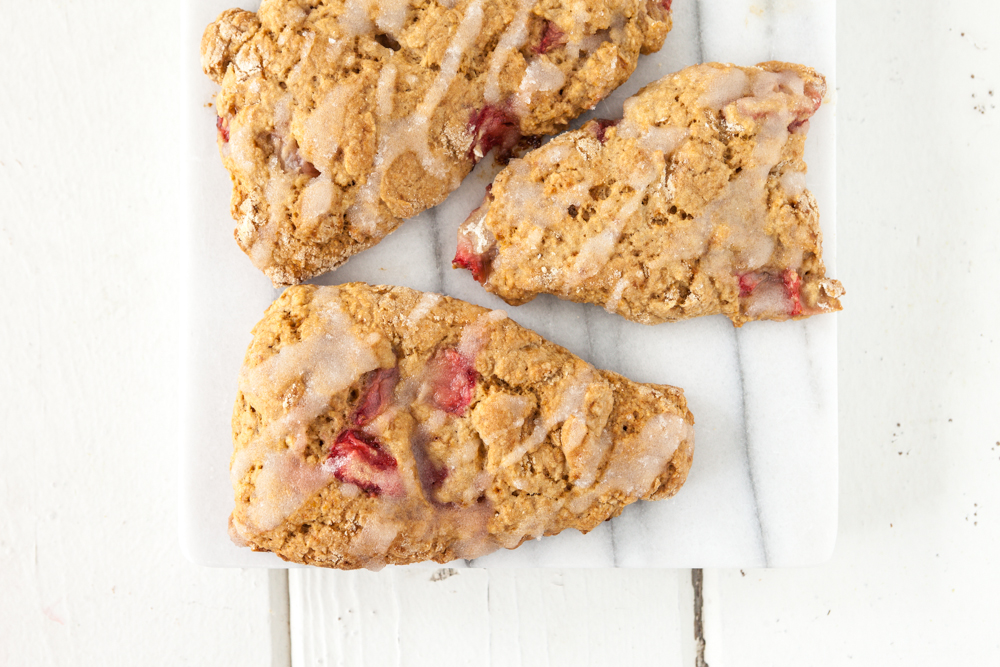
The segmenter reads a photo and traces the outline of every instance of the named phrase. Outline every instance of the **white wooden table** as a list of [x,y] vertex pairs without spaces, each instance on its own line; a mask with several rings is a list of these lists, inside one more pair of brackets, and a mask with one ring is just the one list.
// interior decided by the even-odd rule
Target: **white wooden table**
[[794,570],[703,572],[703,654],[694,638],[696,598],[691,571],[386,571],[381,574],[207,569],[183,561],[176,539],[177,296],[179,15],[172,3],[6,2],[0,14],[0,275],[4,280],[0,341],[0,666],[77,664],[212,665],[691,665],[996,664],[1000,658],[1000,572],[993,562],[1000,549],[1000,312],[994,292],[1000,242],[1000,6],[991,1],[886,3],[839,0],[839,226],[837,274],[849,290],[840,316],[840,534],[833,561],[822,567]]

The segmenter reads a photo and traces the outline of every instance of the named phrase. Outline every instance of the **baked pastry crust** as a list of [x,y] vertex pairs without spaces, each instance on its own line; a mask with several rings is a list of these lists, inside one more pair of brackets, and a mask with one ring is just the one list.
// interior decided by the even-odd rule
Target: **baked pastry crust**
[[216,98],[220,154],[233,182],[232,208],[237,243],[276,285],[294,284],[336,267],[352,255],[379,242],[404,220],[442,201],[491,148],[509,152],[521,137],[556,133],[624,82],[635,68],[639,54],[658,50],[671,26],[669,5],[650,0],[421,0],[264,0],[257,14],[237,9],[228,10],[206,29],[201,45],[203,70],[222,87]]
[[825,276],[817,202],[805,187],[804,145],[810,117],[819,109],[826,91],[825,78],[805,66],[770,61],[750,68],[715,63],[691,67],[649,85],[626,102],[622,121],[592,121],[579,130],[567,132],[508,165],[496,178],[483,204],[460,228],[455,266],[470,269],[487,290],[518,306],[544,292],[569,300],[598,304],[633,321],[651,324],[722,312],[738,326],[748,321],[797,319],[840,309],[841,284]]
[[291,287],[265,312],[247,352],[233,415],[234,451],[230,470],[236,497],[230,532],[236,542],[296,562],[344,569],[479,557],[500,547],[514,548],[526,540],[572,528],[587,532],[638,499],[659,499],[675,494],[686,479],[693,452],[693,419],[679,388],[635,383],[615,373],[601,371],[508,319],[505,314],[449,298],[402,288],[355,283],[333,287]]

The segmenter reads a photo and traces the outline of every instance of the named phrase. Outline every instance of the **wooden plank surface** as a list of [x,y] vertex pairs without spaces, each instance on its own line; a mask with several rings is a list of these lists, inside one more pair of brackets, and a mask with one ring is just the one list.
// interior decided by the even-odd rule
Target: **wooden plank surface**
[[209,570],[188,564],[178,550],[175,484],[177,428],[177,255],[175,205],[178,190],[176,144],[178,9],[174,3],[74,3],[42,0],[4,4],[0,17],[0,91],[0,283],[0,558],[0,665],[41,667],[48,665],[270,665],[270,620],[266,572]]
[[531,667],[627,664],[680,667],[694,650],[689,596],[681,592],[689,581],[688,571],[592,570],[487,570],[445,569],[391,569],[380,572],[331,572],[307,569],[291,570],[289,576],[293,665],[378,665],[386,667],[486,665]]
[[[281,665],[291,653],[298,665],[375,655],[393,664],[523,664],[697,664],[690,637],[692,598],[685,571],[583,571],[465,572],[431,581],[434,570],[355,575],[301,570],[289,573],[291,635],[283,615],[283,573],[196,568],[183,561],[177,544],[175,483],[177,294],[174,204],[177,194],[177,6],[117,2],[80,4],[41,0],[3,8],[0,80],[5,104],[0,116],[0,306],[0,594],[0,664]],[[871,4],[840,0],[839,276],[849,289],[841,325],[841,528],[838,549],[829,566],[801,570],[704,572],[706,656],[708,665],[993,664],[997,659],[1000,583],[992,558],[1000,549],[997,478],[1000,455],[998,313],[992,291],[999,242],[997,178],[1000,21],[994,2]]]
[[833,560],[825,567],[794,570],[715,572],[707,641],[709,665],[1000,665],[1000,572],[995,564],[1000,545],[1000,313],[994,293],[1000,238],[1000,189],[997,164],[1000,144],[1000,7],[995,3],[872,3],[861,0],[840,0],[839,127],[839,275],[848,291],[840,321],[841,452],[840,535]]

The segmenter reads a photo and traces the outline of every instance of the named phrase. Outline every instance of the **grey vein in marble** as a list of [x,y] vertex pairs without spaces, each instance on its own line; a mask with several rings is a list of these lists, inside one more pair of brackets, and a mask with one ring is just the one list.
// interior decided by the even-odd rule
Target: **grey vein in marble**
[[[695,458],[688,481],[675,498],[629,506],[619,517],[584,536],[572,530],[471,562],[476,567],[731,567],[803,565],[822,561],[832,551],[837,511],[836,318],[824,315],[802,323],[751,323],[737,331],[722,317],[649,327],[627,322],[595,307],[541,297],[522,307],[511,307],[486,292],[464,271],[451,270],[457,227],[480,202],[497,169],[487,157],[445,202],[407,222],[378,245],[314,282],[331,285],[356,280],[434,291],[496,309],[594,364],[638,380],[683,386],[696,422]],[[180,537],[186,553],[197,562],[214,565],[288,567],[276,557],[234,547],[224,530],[232,502],[227,472],[231,446],[229,421],[237,374],[252,326],[277,293],[233,244],[228,209],[229,183],[214,146],[214,112],[202,105],[215,91],[200,72],[188,81],[186,113],[188,258],[186,301],[190,335],[186,341]],[[676,0],[673,29],[660,53],[641,58],[633,77],[573,125],[578,126],[589,117],[620,117],[623,102],[646,84],[689,65],[709,60],[749,65],[769,59],[803,62],[826,74],[835,90],[834,3],[824,0]],[[829,100],[813,121],[806,150],[810,187],[819,202],[827,243],[832,239],[835,221],[835,91]],[[199,38],[205,23],[231,4],[228,0],[200,2],[185,30]],[[827,264],[833,271],[832,247],[827,247]]]

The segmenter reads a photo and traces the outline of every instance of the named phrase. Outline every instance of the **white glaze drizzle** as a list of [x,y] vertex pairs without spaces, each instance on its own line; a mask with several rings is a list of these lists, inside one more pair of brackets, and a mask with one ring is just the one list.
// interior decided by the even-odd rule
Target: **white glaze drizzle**
[[648,187],[662,176],[662,162],[640,160],[633,165],[633,169],[628,178],[628,185],[633,188],[633,193],[621,203],[617,211],[610,212],[611,199],[604,200],[601,204],[598,219],[612,218],[607,227],[594,236],[584,241],[574,263],[567,272],[566,281],[569,286],[573,287],[598,274],[608,263],[613,255],[624,227],[638,211]]
[[[656,169],[648,165],[669,161],[686,159],[678,152],[690,136],[689,128],[639,122],[649,105],[640,95],[625,101],[625,117],[613,132],[614,140],[635,140],[643,155],[652,156],[652,161],[640,160],[626,179],[636,192],[624,199],[610,198],[596,204],[597,218],[604,226],[589,232],[566,269],[548,266],[530,273],[517,269],[530,260],[541,259],[540,250],[548,225],[565,220],[567,207],[589,201],[588,192],[595,183],[585,180],[550,194],[545,185],[546,165],[558,165],[570,144],[566,141],[552,142],[534,153],[531,161],[514,161],[508,166],[503,190],[492,205],[495,210],[500,203],[514,228],[493,260],[493,276],[518,270],[518,286],[529,291],[567,293],[589,279],[601,278],[609,292],[604,306],[616,310],[625,289],[622,276],[603,275],[626,226],[635,218],[648,187],[664,188],[668,200],[674,198],[673,168],[665,184],[655,176]],[[804,96],[804,81],[794,71],[726,70],[703,66],[695,69],[707,84],[699,102],[719,114],[723,122],[732,126],[756,122],[754,150],[739,174],[714,198],[697,218],[667,231],[668,237],[659,256],[647,264],[647,270],[658,270],[670,262],[701,256],[703,269],[711,275],[731,277],[733,270],[750,271],[766,265],[775,251],[775,240],[766,233],[768,176],[781,160],[781,153]],[[800,199],[805,191],[802,172],[788,172],[780,182],[790,200]],[[602,145],[582,131],[573,139],[585,160]],[[801,254],[789,253],[790,268],[797,269],[801,263]],[[605,207],[610,200],[621,204],[616,211]],[[481,223],[486,232],[493,232],[488,218]],[[717,234],[717,243],[709,253],[709,243]]]
[[488,334],[495,324],[507,319],[507,313],[501,310],[490,310],[479,317],[471,324],[464,327],[457,349],[460,355],[473,364],[480,351],[487,341]]
[[[602,496],[613,494],[620,494],[631,497],[642,496],[649,492],[657,478],[666,472],[667,465],[680,446],[685,443],[692,445],[694,432],[693,426],[678,415],[662,413],[649,419],[637,436],[622,438],[614,444],[614,450],[608,460],[607,466],[591,490],[572,499],[567,506],[573,513],[583,512]],[[606,431],[601,437],[609,438]],[[606,447],[613,446],[605,442]]]
[[[350,386],[363,374],[378,367],[378,362],[369,343],[357,337],[350,319],[340,310],[335,293],[318,291],[313,305],[320,313],[323,332],[283,347],[274,355],[252,368],[244,368],[240,377],[240,388],[248,402],[260,409],[279,400],[297,381],[302,383],[302,394],[293,405],[283,405],[284,413],[274,417],[256,436],[234,455],[231,467],[231,480],[235,488],[250,472],[255,461],[264,460],[255,482],[255,489],[250,501],[247,514],[250,525],[238,527],[244,533],[263,532],[277,527],[289,514],[285,510],[297,508],[310,495],[329,482],[332,476],[320,469],[304,469],[300,459],[307,441],[306,429],[328,407],[331,396]],[[269,451],[276,442],[285,444],[286,450]]]
[[447,49],[443,58],[438,75],[415,113],[415,120],[426,124],[444,96],[457,73],[464,55],[480,33],[484,16],[480,0],[474,0],[465,8],[465,13],[452,40]]
[[622,459],[611,460],[602,481],[603,485],[628,494],[644,494],[648,492],[656,478],[663,473],[667,463],[675,453],[681,442],[693,436],[693,427],[678,415],[659,414],[646,422],[632,446],[635,450],[633,459],[627,463]]
[[[491,503],[477,501],[491,479],[487,476],[480,476],[471,487],[463,490],[461,501],[465,504],[457,506],[439,504],[427,498],[414,469],[402,465],[400,469],[407,495],[398,499],[383,496],[375,511],[367,515],[366,523],[360,534],[352,539],[348,551],[370,569],[379,570],[385,563],[384,554],[398,534],[405,531],[408,539],[415,542],[429,542],[449,532],[467,535],[450,546],[458,558],[478,558],[498,548],[500,543],[488,532],[488,522],[493,514]],[[383,416],[368,426],[377,425],[376,434],[384,433],[386,425],[398,414],[406,411],[415,403],[429,404],[435,378],[420,376],[402,380]],[[488,337],[490,328],[508,318],[503,311],[488,311],[464,327],[457,350],[472,364]],[[441,410],[432,408],[429,419],[418,425],[411,436],[411,447],[422,447],[454,417]],[[467,465],[478,456],[478,440],[469,440],[452,446],[442,463],[448,471]],[[427,315],[416,311],[428,311],[442,298],[438,295],[425,294],[406,319],[416,322]]]
[[[379,151],[373,171],[366,184],[359,189],[356,202],[347,212],[348,221],[362,232],[376,236],[390,219],[379,210],[378,190],[384,173],[398,156],[409,150],[416,152],[427,171],[441,177],[448,171],[441,160],[432,154],[427,144],[429,119],[445,94],[461,63],[462,56],[479,34],[483,17],[480,0],[476,0],[467,7],[455,37],[446,52],[439,74],[414,116],[388,128],[392,105],[382,98],[392,95],[393,86],[381,85],[386,81],[394,83],[396,72],[390,58],[380,73],[377,105],[386,112],[380,115]],[[305,189],[310,198],[303,202],[305,224],[312,224],[330,211],[334,202],[330,175],[339,147],[332,139],[341,133],[351,97],[359,92],[347,86],[337,86],[304,122],[302,153],[322,174]],[[372,0],[348,0],[341,15],[337,19],[337,35],[326,40],[324,57],[328,61],[335,61],[353,37],[372,32]],[[272,266],[278,223],[276,214],[255,230],[253,224],[244,224],[238,230],[255,265],[264,270]],[[388,0],[376,4],[375,26],[389,34],[397,35],[405,22],[410,5],[409,0]],[[235,170],[249,172],[252,166],[253,137],[240,135],[237,122]],[[289,74],[291,84],[301,76],[302,64],[311,57],[316,46],[316,34],[305,30],[298,61]],[[240,60],[234,64],[243,79],[262,71],[257,54],[241,52]],[[275,187],[273,201],[282,200],[285,187],[291,182]],[[227,143],[226,152],[232,152],[232,147]],[[253,218],[252,208],[245,217]],[[450,7],[455,3],[442,3]]]
[[350,101],[358,92],[357,87],[341,84],[333,87],[307,118],[303,124],[302,143],[300,149],[302,153],[320,172],[330,173],[334,166],[334,160],[340,148],[336,140],[343,132]]
[[698,72],[707,79],[707,88],[698,101],[699,105],[716,111],[720,111],[729,104],[743,97],[749,92],[750,80],[746,73],[737,67],[726,71],[704,65],[698,67]]
[[530,107],[532,97],[535,92],[546,92],[560,89],[565,82],[565,76],[560,68],[543,57],[536,57],[530,62],[518,88],[517,99],[521,112],[525,114]]
[[502,35],[496,48],[491,55],[484,94],[485,101],[490,104],[497,104],[500,100],[499,78],[503,68],[511,54],[522,47],[528,36],[527,26],[529,14],[534,4],[534,0],[520,0],[515,16]]
[[[580,370],[574,375],[563,379],[559,385],[559,401],[555,408],[548,411],[543,409],[540,417],[536,419],[534,427],[529,437],[505,456],[501,463],[501,468],[512,466],[539,447],[546,439],[553,428],[571,417],[582,418],[585,424],[586,416],[583,412],[587,390],[591,383],[595,382],[596,375],[592,367],[588,365]],[[575,448],[581,442],[574,442],[570,449]]]
[[[478,411],[502,416],[482,426],[478,431],[479,436],[492,452],[501,452],[507,448],[508,443],[514,441],[524,424],[532,409],[532,402],[525,396],[503,393],[497,393],[487,396],[477,407]],[[503,464],[503,458],[496,467],[491,467],[490,472],[495,474]]]
[[789,171],[782,175],[780,182],[782,187],[791,200],[797,200],[803,193],[806,189],[806,176],[805,172],[799,171]]
[[[574,186],[547,193],[543,182],[536,182],[531,166],[526,160],[513,160],[507,169],[508,175],[504,192],[505,205],[517,214],[519,231],[504,246],[493,262],[498,273],[509,267],[516,267],[534,254],[548,226],[563,219],[570,207],[581,208],[589,199],[589,192],[595,183],[584,178]],[[574,287],[598,274],[612,257],[624,227],[637,212],[648,187],[658,180],[662,171],[661,162],[642,160],[633,165],[627,181],[634,191],[615,212],[608,208],[611,202],[599,204],[598,219],[611,219],[607,226],[584,241],[572,265],[564,272],[552,267],[542,272],[523,277],[526,288],[552,292],[561,283],[568,287]],[[624,139],[635,138],[641,149],[649,153],[660,152],[666,160],[690,134],[686,128],[656,127],[640,132],[636,124],[627,117],[617,134]],[[589,133],[583,132],[576,137],[575,143],[552,142],[537,150],[533,157],[538,163],[556,166],[575,148],[588,159],[592,150],[599,150],[600,145]],[[473,232],[472,219],[461,229],[466,233]]]
[[572,14],[572,18],[574,23],[573,29],[568,36],[565,49],[568,60],[574,61],[578,59],[580,52],[583,48],[583,42],[587,39],[585,35],[586,27],[592,17],[588,10],[578,6]]
[[[568,460],[576,462],[572,481],[581,491],[569,505],[581,512],[607,493],[622,493],[631,499],[646,494],[682,440],[691,438],[691,429],[681,417],[665,414],[650,419],[638,435],[625,439],[620,459],[612,458],[602,475],[597,474],[611,447],[617,447],[607,427],[591,433],[587,426],[591,391],[599,390],[603,379],[587,364],[561,380],[553,407],[544,406],[529,438],[503,457],[500,467],[480,472],[458,505],[442,505],[426,497],[413,465],[399,466],[402,497],[383,496],[348,545],[346,553],[374,571],[386,565],[386,554],[404,531],[410,543],[428,543],[449,534],[454,541],[450,547],[457,558],[478,558],[502,546],[512,548],[526,538],[541,537],[565,501],[522,519],[515,528],[493,536],[488,529],[494,511],[489,501],[476,500],[490,486],[495,475],[533,451],[561,424],[560,441]],[[241,389],[251,403],[261,407],[285,395],[285,412],[235,455],[232,470],[234,484],[244,479],[256,463],[260,463],[244,525],[234,520],[237,537],[244,538],[276,527],[315,493],[335,480],[325,465],[310,465],[303,461],[306,428],[326,409],[333,394],[346,389],[365,373],[379,366],[371,346],[380,342],[380,334],[356,335],[351,321],[339,307],[335,288],[324,288],[314,294],[314,308],[320,309],[323,330],[289,346],[241,375]],[[418,390],[426,378],[403,379],[383,414],[365,429],[380,435],[425,392]],[[465,326],[457,349],[473,363],[487,339],[490,329],[507,318],[503,311],[487,311]],[[519,432],[527,415],[528,400],[517,395],[494,396],[502,411],[510,412],[511,420],[497,425],[511,433],[481,433],[488,446]],[[468,468],[478,454],[477,439],[453,447],[443,462],[449,469]],[[453,416],[437,409],[414,433],[427,443]],[[406,319],[434,307],[439,295],[423,295]],[[341,482],[340,494],[354,498],[362,492],[355,485]],[[303,385],[298,400],[288,399],[288,387],[299,381]],[[274,441],[286,443],[287,449],[273,450]]]
[[300,79],[303,65],[307,61],[311,54],[316,41],[316,34],[312,31],[304,31],[302,35],[303,39],[298,60],[289,73],[289,83],[294,85]]
[[[706,93],[716,105],[725,103],[720,109],[727,124],[740,127],[739,117],[755,118],[758,125],[756,142],[750,162],[706,208],[690,227],[697,233],[689,235],[691,243],[681,245],[670,257],[681,258],[704,253],[709,239],[717,228],[723,227],[729,232],[723,243],[706,257],[706,268],[716,275],[731,274],[734,268],[738,271],[753,271],[763,266],[770,260],[775,248],[775,241],[766,231],[767,208],[766,185],[770,173],[780,162],[782,149],[789,136],[789,126],[795,118],[795,101],[804,95],[804,81],[794,71],[770,72],[755,69],[741,76],[734,71],[715,76],[711,85],[719,87],[719,91]],[[804,190],[804,176],[799,172],[789,172],[782,177],[781,183],[791,200],[799,198]],[[797,269],[799,265],[793,261],[790,268]]]
[[475,0],[467,6],[455,34],[446,51],[436,78],[413,114],[407,118],[391,121],[391,102],[385,99],[393,90],[396,72],[391,63],[385,65],[380,73],[377,97],[380,136],[378,149],[371,174],[358,193],[358,200],[347,212],[347,218],[351,225],[368,234],[374,234],[391,219],[378,207],[380,183],[385,173],[399,156],[412,151],[428,173],[439,178],[447,177],[448,169],[444,161],[433,153],[429,145],[429,122],[458,72],[463,57],[480,32],[483,19],[481,0]]
[[625,290],[630,282],[628,278],[620,278],[617,282],[604,306],[606,311],[612,313],[616,312]]
[[382,214],[379,205],[380,200],[379,191],[383,174],[388,167],[386,161],[390,155],[392,138],[390,124],[393,108],[393,96],[397,74],[397,67],[390,61],[381,69],[376,89],[376,111],[379,128],[383,128],[379,134],[379,145],[371,171],[365,184],[358,188],[356,201],[347,212],[347,219],[354,226],[368,234],[375,234],[379,225],[387,221],[387,217]]
[[406,20],[410,5],[410,0],[379,0],[377,3],[377,13],[376,24],[379,29],[395,37],[399,35]]
[[416,327],[440,301],[442,297],[438,294],[429,292],[423,294],[418,302],[406,317],[406,324],[410,331],[414,331]]
[[[794,119],[794,114],[787,105],[782,105],[757,120],[759,127],[750,161],[742,170],[687,228],[666,244],[660,261],[664,262],[705,255],[711,238],[717,229],[724,227],[728,232],[725,240],[706,257],[705,267],[713,273],[730,274],[733,266],[738,271],[754,270],[767,263],[774,251],[775,241],[766,231],[767,208],[766,185],[769,174],[781,159],[781,151],[789,135],[788,126]],[[722,110],[728,118],[733,118],[734,106],[770,103],[768,98],[742,97]]]
[[344,7],[345,10],[338,18],[339,23],[349,35],[357,35],[369,33],[372,29],[372,25],[369,13],[371,0],[346,0]]
[[753,319],[761,319],[772,317],[783,318],[787,316],[792,305],[787,289],[780,281],[766,280],[756,286],[752,293],[745,298],[744,312],[747,317]]
[[486,219],[489,211],[490,205],[488,197],[460,227],[459,234],[471,241],[471,251],[477,255],[483,255],[494,245],[495,239],[492,234],[485,226]]
[[312,179],[302,192],[300,200],[300,225],[310,227],[322,216],[329,212],[335,192],[334,185],[328,173],[321,173],[320,175]]
[[690,135],[689,131],[685,129],[672,127],[652,127],[644,134],[640,143],[647,150],[658,150],[662,152],[665,157],[669,157]]
[[229,124],[229,139],[230,156],[235,170],[248,176],[252,174],[255,166],[256,141],[251,127],[243,124],[238,117],[234,117]]

